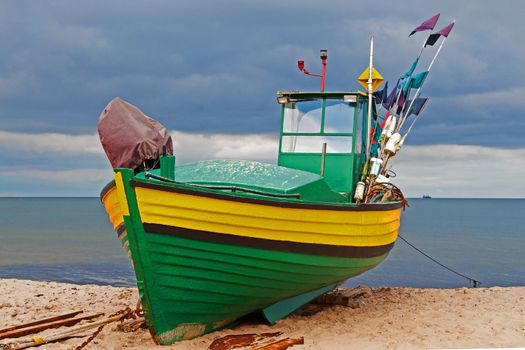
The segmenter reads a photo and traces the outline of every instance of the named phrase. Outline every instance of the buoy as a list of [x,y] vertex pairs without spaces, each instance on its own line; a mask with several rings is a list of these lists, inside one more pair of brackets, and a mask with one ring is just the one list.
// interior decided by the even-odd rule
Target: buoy
[[407,135],[404,135],[401,139],[398,144],[397,151],[399,151],[403,145]]
[[363,181],[359,181],[356,186],[354,197],[355,201],[359,201],[363,200],[364,194],[365,184]]
[[389,119],[389,121],[388,126],[385,126],[386,131],[386,135],[385,135],[387,139],[391,137],[395,129],[396,125],[397,119],[395,115],[391,115]]
[[394,133],[388,140],[388,141],[385,147],[385,153],[389,154],[391,156],[395,155],[396,151],[397,151],[397,147],[400,141],[401,137],[402,136],[398,133]]
[[387,139],[391,137],[396,125],[396,119],[395,115],[390,115],[386,121],[383,129],[381,135],[382,137]]
[[379,183],[390,183],[390,179],[387,177],[383,175],[378,175],[376,179],[376,182]]
[[371,165],[370,175],[374,176],[378,176],[380,171],[380,168],[383,162],[383,160],[382,159],[373,157],[373,158],[370,159],[372,166]]

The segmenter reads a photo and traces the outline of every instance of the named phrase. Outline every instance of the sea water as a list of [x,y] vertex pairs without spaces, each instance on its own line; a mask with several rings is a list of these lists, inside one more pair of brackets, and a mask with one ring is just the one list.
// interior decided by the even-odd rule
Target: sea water
[[[0,198],[0,278],[11,278],[58,281],[82,284],[106,284],[118,286],[135,285],[134,273],[98,198]],[[483,286],[502,286],[525,285],[525,200],[517,199],[411,199],[409,208],[403,213],[400,234],[411,243],[446,266],[481,282]],[[348,287],[362,284],[370,286],[451,287],[469,286],[468,280],[454,274],[426,258],[399,239],[387,259],[374,269],[343,284]]]

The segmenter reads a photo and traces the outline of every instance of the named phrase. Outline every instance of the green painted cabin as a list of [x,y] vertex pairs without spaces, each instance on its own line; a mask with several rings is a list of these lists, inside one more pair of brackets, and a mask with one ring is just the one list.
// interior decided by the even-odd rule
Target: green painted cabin
[[[278,162],[279,166],[306,171],[318,174],[322,174],[329,186],[335,191],[343,195],[348,201],[352,201],[353,192],[363,164],[365,160],[363,140],[365,140],[366,120],[368,102],[367,95],[363,93],[335,92],[278,92],[278,101],[281,105],[281,123]],[[326,149],[323,172],[323,146],[326,142]]]

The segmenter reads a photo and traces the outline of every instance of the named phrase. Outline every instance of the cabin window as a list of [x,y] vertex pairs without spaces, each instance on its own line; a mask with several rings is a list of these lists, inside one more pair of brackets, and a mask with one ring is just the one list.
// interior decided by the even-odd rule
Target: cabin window
[[323,143],[327,143],[327,153],[352,153],[353,134],[356,103],[352,102],[345,102],[341,99],[319,98],[320,99],[302,100],[295,100],[284,105],[283,112],[283,120],[281,146],[281,152],[290,153],[311,153],[318,154],[322,152],[322,147]]
[[293,133],[318,133],[321,131],[322,105],[322,101],[318,100],[309,100],[305,101],[299,101],[286,104],[284,110],[284,120],[283,131]]
[[[362,128],[363,99],[357,94],[351,94],[348,99],[344,93],[301,93],[283,94],[277,101],[282,104],[281,115],[281,123],[280,144],[278,165],[319,174],[324,163],[323,176],[327,183],[334,191],[352,193],[359,175],[361,164],[364,160],[361,155]],[[323,144],[326,144],[326,157],[322,157]]]
[[325,110],[324,131],[326,133],[353,133],[353,119],[354,113],[355,103],[347,103],[340,100],[326,100]]
[[352,136],[283,136],[281,152],[290,153],[288,152],[307,153],[322,153],[323,142],[327,144],[327,153],[352,153]]

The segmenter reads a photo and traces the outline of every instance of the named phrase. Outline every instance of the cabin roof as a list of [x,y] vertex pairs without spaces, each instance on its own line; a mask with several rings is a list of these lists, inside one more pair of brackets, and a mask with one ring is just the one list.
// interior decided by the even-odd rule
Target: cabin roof
[[276,95],[293,97],[297,98],[320,97],[322,96],[325,97],[341,98],[346,95],[351,95],[362,96],[364,97],[369,96],[364,92],[359,91],[353,92],[326,92],[316,91],[312,92],[300,91],[278,91]]
[[[280,166],[272,164],[267,164],[254,161],[234,160],[209,160],[177,166],[175,173],[175,180],[186,183],[208,186],[233,186],[271,193],[286,194],[299,193],[301,200],[320,202],[342,203],[346,201],[345,197],[331,190],[324,178],[317,174],[310,172]],[[146,173],[141,173],[136,177],[143,178]],[[159,170],[152,170],[153,173],[159,174]],[[240,191],[238,194],[243,195]]]

